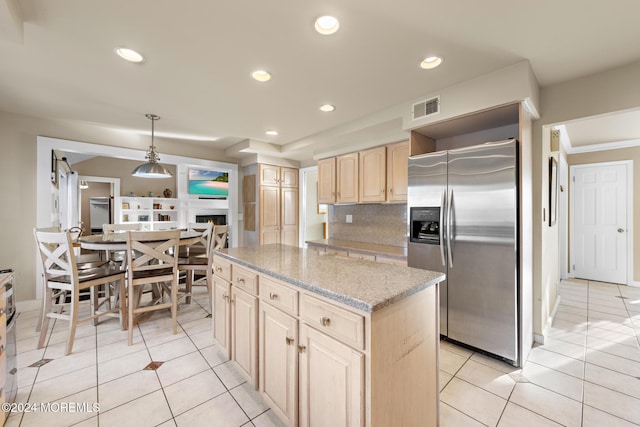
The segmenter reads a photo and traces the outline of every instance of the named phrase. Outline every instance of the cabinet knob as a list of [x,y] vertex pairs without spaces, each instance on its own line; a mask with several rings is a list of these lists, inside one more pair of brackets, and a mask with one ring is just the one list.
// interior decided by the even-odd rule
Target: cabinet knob
[[244,278],[238,278],[237,281],[237,283],[243,283],[244,285],[245,281]]
[[392,189],[391,188],[387,191],[391,194],[392,193]]
[[304,346],[298,345],[298,353],[300,353],[300,354],[305,352],[306,350],[306,346]]
[[331,322],[329,317],[322,316],[320,319],[320,322],[323,326],[328,327],[330,325],[330,321]]
[[223,293],[223,298],[227,301],[229,301],[229,296],[225,293],[224,295]]
[[383,190],[382,188],[380,191],[380,194],[384,194],[385,192],[384,188]]
[[219,266],[215,266],[215,271],[220,272],[222,272],[222,268]]
[[269,293],[269,297],[271,300],[275,300],[278,299],[278,294],[274,293],[269,292],[271,293]]
[[293,345],[293,344],[295,340],[292,338],[286,337],[286,344],[289,345]]

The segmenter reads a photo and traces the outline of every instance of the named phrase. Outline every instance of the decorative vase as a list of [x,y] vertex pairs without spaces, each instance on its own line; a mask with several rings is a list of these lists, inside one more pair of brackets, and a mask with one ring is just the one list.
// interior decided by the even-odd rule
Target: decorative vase
[[167,198],[171,198],[172,194],[172,191],[168,188],[166,188],[163,192],[164,197]]

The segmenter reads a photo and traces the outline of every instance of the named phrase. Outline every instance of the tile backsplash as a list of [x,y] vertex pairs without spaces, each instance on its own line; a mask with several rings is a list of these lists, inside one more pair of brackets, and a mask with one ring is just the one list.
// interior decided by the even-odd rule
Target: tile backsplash
[[[407,204],[365,204],[357,205],[336,205],[330,206],[329,215],[329,237],[335,239],[400,246],[407,246]],[[347,215],[351,215],[352,223],[346,223]]]

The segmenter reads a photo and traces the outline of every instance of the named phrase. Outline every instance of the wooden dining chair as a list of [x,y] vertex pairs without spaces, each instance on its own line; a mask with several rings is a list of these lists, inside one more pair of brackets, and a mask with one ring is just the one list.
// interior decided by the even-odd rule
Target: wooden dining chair
[[[131,223],[111,224],[104,223],[102,229],[104,234],[109,234],[125,232],[130,231],[138,231],[142,230],[142,224],[138,222]],[[105,251],[106,255],[106,260],[116,262],[121,264],[125,261],[126,257],[126,253],[122,251]]]
[[[186,273],[184,288],[179,289],[180,296],[185,298],[185,303],[190,304],[192,296],[192,286],[199,284],[204,280],[209,289],[211,281],[209,277],[212,266],[212,258],[211,256],[213,245],[215,241],[212,237],[213,223],[192,223],[187,227],[191,231],[197,231],[202,233],[198,242],[192,245],[180,248],[180,256],[178,260],[178,267],[179,271],[185,271]],[[204,277],[194,282],[194,277],[197,272],[204,273]]]
[[[79,270],[73,245],[71,233],[64,231],[45,231],[34,229],[34,235],[40,256],[44,292],[38,349],[43,348],[47,333],[50,318],[65,320],[69,321],[69,327],[65,355],[72,353],[77,324],[92,319],[97,326],[99,316],[111,315],[120,317],[122,329],[125,329],[126,310],[123,304],[115,308],[115,301],[107,310],[101,311],[100,293],[96,291],[99,285],[111,289],[111,284],[116,284],[113,297],[125,292],[125,275],[123,271],[105,266]],[[79,292],[90,289],[90,316],[79,318]],[[104,292],[105,298],[112,298],[111,292]]]
[[[135,315],[162,309],[170,309],[173,323],[173,334],[177,333],[178,250],[180,235],[180,230],[171,230],[167,231],[127,231],[127,245],[128,319],[129,346],[133,343],[133,329],[136,319]],[[154,285],[153,300],[149,305],[140,306],[143,287],[149,284]],[[164,298],[165,291],[169,296],[170,300],[165,303]]]

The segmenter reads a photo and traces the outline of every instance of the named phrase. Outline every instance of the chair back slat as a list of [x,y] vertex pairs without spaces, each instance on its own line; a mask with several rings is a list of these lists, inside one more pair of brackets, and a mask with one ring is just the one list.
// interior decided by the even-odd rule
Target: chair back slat
[[212,249],[212,251],[220,249],[225,248],[228,234],[228,225],[219,225],[214,226],[213,233],[213,237],[214,243]]
[[188,231],[194,231],[203,232],[198,243],[190,246],[200,246],[205,251],[209,254],[209,244],[213,227],[213,224],[209,222],[210,223],[188,223]]
[[43,231],[36,229],[34,235],[39,251],[42,269],[44,275],[46,280],[63,276],[68,276],[74,286],[77,287],[78,281],[77,270],[73,268],[76,262],[71,236],[70,232],[56,231]]
[[[180,235],[180,230],[171,230],[167,231],[131,231],[127,232],[127,240],[128,248],[127,252],[129,268],[133,271],[148,271],[156,269],[165,269],[168,267],[177,268],[178,247]],[[132,255],[136,254],[135,259]]]
[[133,231],[138,231],[142,230],[142,223],[134,223],[112,224],[108,224],[104,223],[103,226],[103,234],[112,234],[116,232]]

